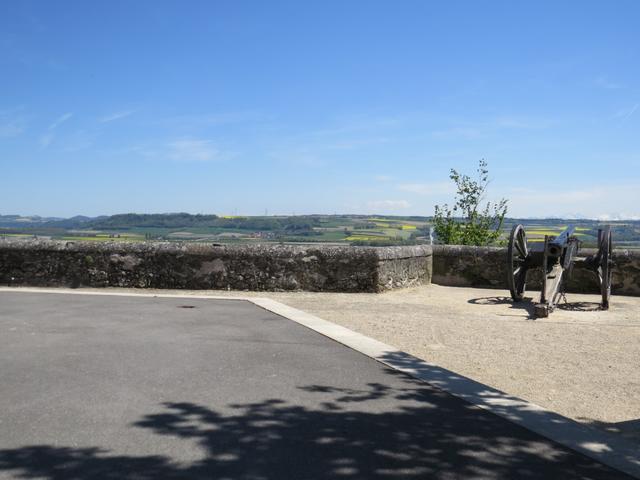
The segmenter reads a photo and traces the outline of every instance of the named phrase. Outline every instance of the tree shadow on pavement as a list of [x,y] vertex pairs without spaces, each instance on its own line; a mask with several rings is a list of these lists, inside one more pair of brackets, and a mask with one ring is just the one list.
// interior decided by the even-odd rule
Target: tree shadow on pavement
[[625,437],[636,442],[640,445],[640,419],[636,419],[617,422],[606,422],[590,419],[580,419],[585,423],[599,429]]
[[258,402],[228,405],[224,414],[204,405],[187,402],[164,403],[164,412],[146,415],[130,426],[147,430],[151,434],[182,439],[203,454],[201,459],[184,464],[179,459],[156,455],[142,456],[115,455],[98,447],[77,448],[48,445],[34,445],[0,451],[0,477],[9,474],[16,478],[39,478],[60,480],[101,479],[149,480],[154,479],[381,479],[416,478],[453,479],[504,479],[563,478],[599,479],[626,478],[622,474],[512,424],[422,382],[390,370],[403,387],[395,388],[382,384],[369,384],[366,389],[351,389],[320,385],[308,385],[299,388],[300,395],[309,395],[317,400],[312,407],[297,405],[281,398],[269,398]]

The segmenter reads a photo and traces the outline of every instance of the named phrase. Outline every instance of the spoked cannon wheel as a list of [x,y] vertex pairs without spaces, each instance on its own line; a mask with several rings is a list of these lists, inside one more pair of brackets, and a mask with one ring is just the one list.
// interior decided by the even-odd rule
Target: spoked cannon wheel
[[507,261],[507,279],[512,299],[517,302],[523,300],[526,287],[526,278],[528,266],[527,262],[529,253],[526,235],[523,225],[519,224],[513,227],[511,232],[508,246]]
[[610,226],[608,225],[599,231],[598,241],[599,239],[598,252],[599,264],[597,267],[597,275],[599,279],[602,298],[601,308],[605,310],[609,309],[609,302],[611,294],[612,276],[612,235]]

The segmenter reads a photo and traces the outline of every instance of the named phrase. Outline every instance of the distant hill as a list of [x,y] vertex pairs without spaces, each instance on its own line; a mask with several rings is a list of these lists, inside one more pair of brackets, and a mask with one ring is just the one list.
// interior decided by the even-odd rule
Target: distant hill
[[105,216],[103,217],[95,217],[79,216],[81,215],[65,219],[56,220],[44,222],[43,226],[50,228],[78,229],[85,228],[90,222],[100,220],[98,219],[109,218]]
[[[85,224],[83,228],[111,230],[141,228],[225,228],[255,230],[277,230],[285,226],[281,219],[274,217],[219,217],[213,214],[208,215],[181,213],[155,214],[130,214],[120,214],[94,220]],[[304,217],[292,217],[297,219],[293,223],[300,223],[299,219]]]
[[119,214],[95,219],[84,225],[85,228],[104,229],[120,229],[152,227],[161,228],[205,227],[212,227],[218,219],[218,215],[194,215],[186,213],[146,214],[126,213],[128,214]]
[[49,222],[65,220],[64,219],[57,217],[23,216],[19,215],[0,215],[0,227],[7,228],[17,228],[33,226],[41,226]]

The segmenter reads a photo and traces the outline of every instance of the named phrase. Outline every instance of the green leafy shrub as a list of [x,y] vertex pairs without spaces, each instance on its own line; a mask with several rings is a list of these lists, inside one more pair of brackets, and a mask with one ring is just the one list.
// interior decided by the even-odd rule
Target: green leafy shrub
[[480,160],[476,178],[461,174],[456,169],[451,169],[450,177],[456,184],[455,202],[451,208],[448,204],[435,206],[435,214],[433,220],[434,230],[440,242],[446,244],[473,245],[479,246],[491,244],[499,238],[506,213],[508,201],[504,198],[496,203],[488,202],[482,206],[489,182],[487,164],[486,160]]

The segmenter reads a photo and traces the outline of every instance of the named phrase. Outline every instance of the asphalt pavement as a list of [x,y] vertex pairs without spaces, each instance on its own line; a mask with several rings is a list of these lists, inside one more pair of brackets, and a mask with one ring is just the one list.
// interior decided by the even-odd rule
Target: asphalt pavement
[[246,301],[140,297],[0,292],[0,478],[87,479],[392,479],[404,478],[465,479],[617,479],[630,477],[417,380],[408,377],[315,332]]

